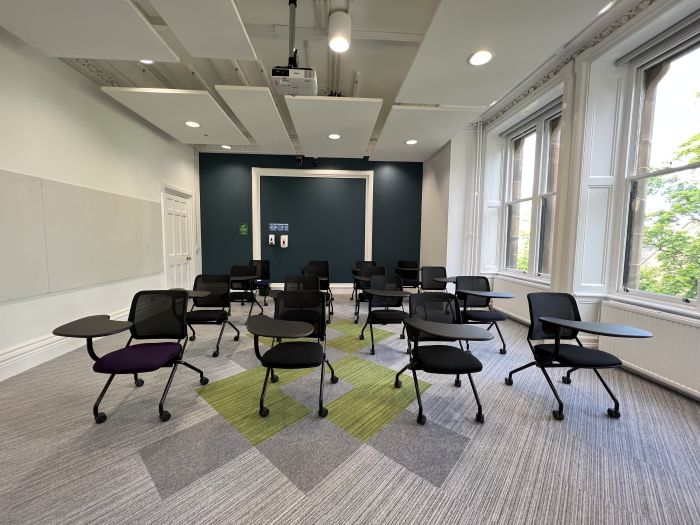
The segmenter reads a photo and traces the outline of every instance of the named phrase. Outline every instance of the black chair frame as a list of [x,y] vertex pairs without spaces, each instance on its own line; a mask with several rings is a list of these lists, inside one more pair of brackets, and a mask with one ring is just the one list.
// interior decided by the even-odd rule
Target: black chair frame
[[[488,324],[486,330],[490,331],[491,327],[495,327],[502,343],[502,347],[499,351],[500,354],[507,354],[505,341],[497,320],[479,321],[481,320],[471,320],[466,318],[470,311],[469,308],[486,309],[490,312],[501,313],[494,310],[491,303],[491,299],[464,293],[457,292],[458,298],[462,299],[463,324]],[[466,288],[482,291],[490,291],[490,285],[488,279],[483,276],[461,276],[457,278],[456,289],[463,288],[462,283],[471,283],[471,286],[467,284]],[[503,315],[501,320],[505,320],[505,315]],[[475,284],[477,288],[472,288]],[[471,310],[477,312],[480,310]],[[469,342],[466,347],[469,348]]]
[[[359,336],[359,340],[364,340],[364,330],[369,324],[371,340],[371,355],[375,355],[375,346],[373,328],[374,324],[386,325],[387,324],[403,324],[403,319],[408,317],[408,313],[404,316],[392,316],[396,318],[388,317],[386,313],[398,307],[402,308],[400,313],[405,313],[403,302],[403,298],[386,298],[376,297],[369,295],[368,311],[366,321]],[[374,288],[403,291],[401,278],[397,276],[379,276],[371,276],[370,289],[376,289]],[[405,339],[405,324],[400,335],[400,339]],[[376,305],[377,309],[373,310]]]

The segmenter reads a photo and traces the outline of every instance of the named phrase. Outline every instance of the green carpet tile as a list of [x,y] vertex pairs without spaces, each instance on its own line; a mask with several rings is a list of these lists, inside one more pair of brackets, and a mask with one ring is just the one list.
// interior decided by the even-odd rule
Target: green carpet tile
[[[415,399],[415,389],[412,382],[404,379],[404,386],[398,389],[394,387],[395,371],[354,356],[350,356],[333,363],[337,376],[354,387],[351,391],[328,404],[329,413],[328,418],[334,423],[365,443],[380,431],[408,407]],[[430,384],[420,380],[419,385],[422,393]]]
[[259,417],[259,401],[266,369],[258,367],[210,384],[198,389],[199,394],[222,416],[253,445],[259,444],[309,414],[310,410],[296,400],[280,391],[279,387],[310,373],[318,369],[284,370],[275,371],[280,378],[278,383],[268,383],[265,405],[271,413],[265,418]]
[[[365,331],[365,339],[360,341],[359,336],[360,329],[356,329],[356,333],[347,333],[341,336],[335,338],[328,341],[328,345],[339,350],[350,353],[354,353],[364,349],[369,349],[371,345],[369,326]],[[374,332],[374,338],[375,344],[395,334],[375,327]]]
[[332,328],[345,334],[349,335],[354,334],[355,336],[359,335],[362,325],[360,324],[355,324],[352,320],[344,319],[340,319],[334,318],[330,326]]

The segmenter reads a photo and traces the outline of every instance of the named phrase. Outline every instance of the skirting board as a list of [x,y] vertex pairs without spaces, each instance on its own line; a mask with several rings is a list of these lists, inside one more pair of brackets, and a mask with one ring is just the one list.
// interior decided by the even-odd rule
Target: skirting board
[[[85,346],[85,340],[55,336],[51,334],[0,351],[0,382],[13,376],[65,354],[75,349]],[[113,313],[110,317],[116,320],[127,320],[129,308]]]
[[623,369],[652,381],[693,399],[700,402],[700,392],[687,387],[655,373],[630,363],[623,360]]

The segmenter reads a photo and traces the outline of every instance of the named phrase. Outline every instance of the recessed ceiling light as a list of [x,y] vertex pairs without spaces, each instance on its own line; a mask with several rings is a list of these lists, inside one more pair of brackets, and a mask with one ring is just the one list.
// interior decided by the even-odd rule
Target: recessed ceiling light
[[409,139],[405,141],[405,144],[410,145],[414,145],[418,143],[419,142],[415,139]]
[[491,61],[493,57],[493,53],[487,50],[479,50],[471,55],[468,60],[469,64],[476,66],[480,66],[486,64]]
[[185,125],[192,128],[199,128],[200,126],[201,125],[197,122],[193,121],[187,121],[186,120]]
[[608,2],[598,13],[598,17],[599,16],[605,13],[611,9],[615,2],[615,0]]
[[342,137],[338,134],[336,133],[332,133],[328,135],[328,138],[332,140],[337,140],[341,138]]
[[229,145],[221,145],[221,148],[226,150],[230,150],[231,148],[231,146]]
[[140,59],[139,62],[146,65],[150,65],[154,63],[154,61],[150,59]]

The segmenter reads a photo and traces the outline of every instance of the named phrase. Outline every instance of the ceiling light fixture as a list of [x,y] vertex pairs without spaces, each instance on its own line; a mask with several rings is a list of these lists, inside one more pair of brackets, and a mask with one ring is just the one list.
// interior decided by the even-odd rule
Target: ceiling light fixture
[[419,142],[415,139],[409,139],[405,141],[405,144],[410,145],[414,145],[418,143]]
[[229,145],[221,145],[221,148],[226,150],[230,150],[231,148],[231,146]]
[[342,137],[338,134],[336,133],[332,133],[328,135],[328,138],[332,140],[338,140]]
[[139,62],[146,65],[150,65],[154,63],[154,61],[150,59],[140,59]]
[[471,55],[468,60],[469,64],[475,66],[479,66],[484,65],[490,62],[493,57],[493,53],[487,50],[479,50]]
[[611,9],[615,2],[615,0],[611,1],[607,4],[598,12],[598,16],[599,16],[605,13]]
[[185,125],[192,128],[199,128],[200,126],[200,124],[198,122],[194,121],[187,121],[186,120]]
[[351,18],[347,10],[337,10],[330,13],[328,24],[328,43],[331,50],[337,53],[341,53],[345,52],[350,48],[351,40]]

